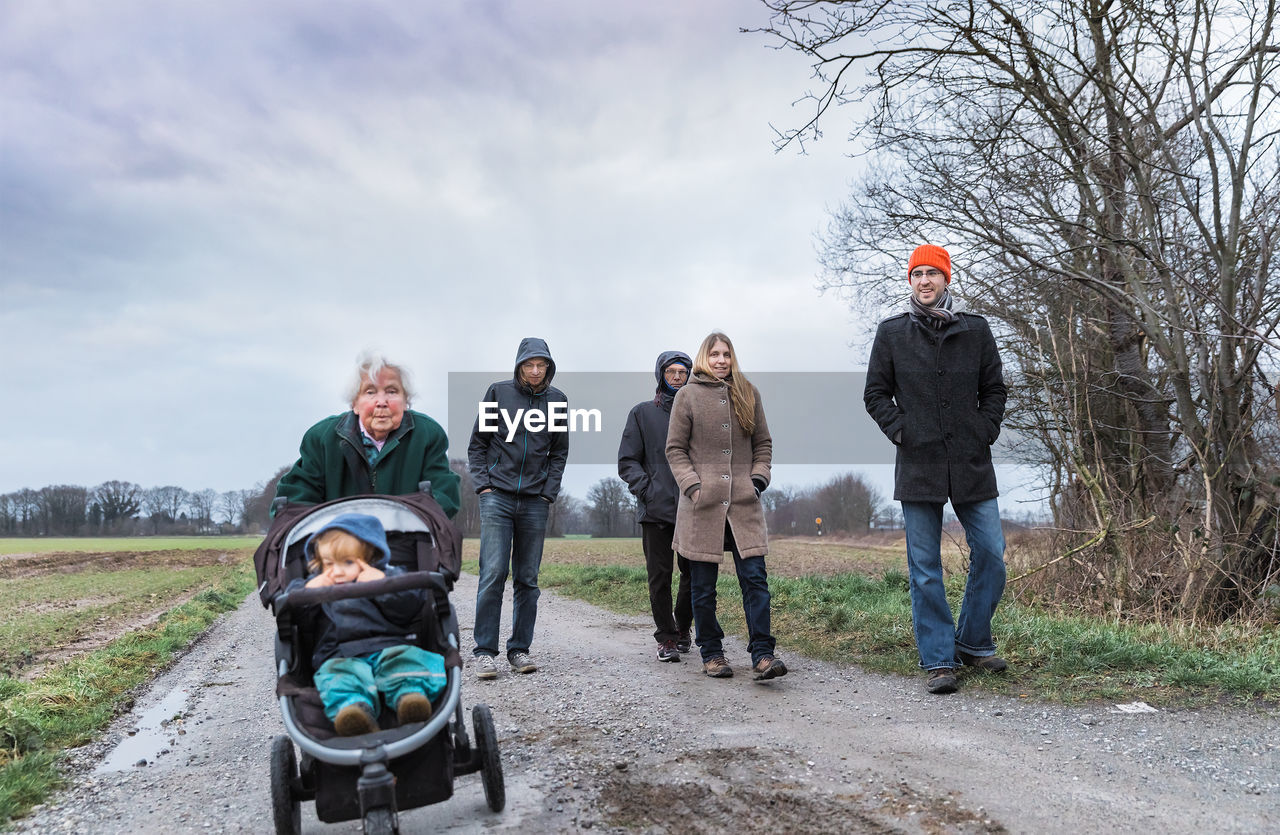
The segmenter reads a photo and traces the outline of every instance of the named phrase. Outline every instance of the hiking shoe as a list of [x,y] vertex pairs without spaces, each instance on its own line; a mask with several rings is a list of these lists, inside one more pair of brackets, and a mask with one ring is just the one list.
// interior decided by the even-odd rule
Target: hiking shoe
[[682,654],[690,653],[692,646],[690,632],[686,630],[681,632],[675,643],[676,651]]
[[947,694],[957,692],[957,679],[952,668],[942,668],[929,671],[927,686],[928,692],[936,694]]
[[343,707],[338,713],[334,720],[335,731],[341,736],[353,736],[372,733],[378,730],[378,726],[375,720],[370,707],[362,702],[353,702]]
[[659,644],[656,656],[658,661],[665,662],[677,662],[681,661],[679,652],[674,641],[669,640]]
[[496,679],[498,675],[498,670],[492,655],[475,655],[473,659],[477,680],[489,680]]
[[727,678],[733,676],[733,671],[724,656],[718,655],[710,658],[705,661],[703,665],[704,674],[710,677],[717,678]]
[[426,722],[432,714],[432,705],[429,699],[424,693],[411,692],[405,694],[398,700],[396,708],[398,721],[402,724],[413,722]]
[[956,654],[957,658],[963,665],[974,667],[987,672],[997,673],[1006,671],[1007,665],[1005,660],[995,655],[983,656],[977,656],[957,650]]
[[765,655],[754,665],[752,670],[755,682],[768,680],[786,675],[788,671],[784,663],[779,659],[773,656]]
[[509,654],[508,659],[511,668],[516,672],[525,674],[537,671],[537,666],[532,660],[530,656],[527,652],[518,651]]

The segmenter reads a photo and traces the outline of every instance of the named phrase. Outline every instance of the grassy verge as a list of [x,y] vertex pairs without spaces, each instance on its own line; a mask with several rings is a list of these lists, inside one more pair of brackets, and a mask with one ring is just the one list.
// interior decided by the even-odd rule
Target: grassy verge
[[[184,603],[162,614],[152,625],[124,634],[101,648],[50,667],[44,674],[30,682],[0,675],[0,821],[12,819],[46,798],[60,783],[57,762],[62,751],[85,743],[103,730],[137,686],[151,679],[225,612],[236,608],[256,584],[251,563],[243,561],[226,567],[218,578],[205,578],[206,588]],[[98,575],[100,581],[111,575]]]
[[[962,673],[964,686],[1029,698],[1073,703],[1095,701],[1145,701],[1154,705],[1194,706],[1225,701],[1280,701],[1280,630],[1274,625],[1228,625],[1211,630],[1123,624],[1053,613],[1007,601],[1001,604],[993,626],[1011,671],[1001,676]],[[880,672],[921,677],[911,624],[907,579],[902,572],[891,568],[872,576],[845,572],[823,575],[771,576],[773,627],[784,649],[827,660],[850,662]],[[623,565],[582,564],[575,555],[563,560],[550,540],[539,585],[620,613],[645,616],[649,611],[645,570],[630,554]],[[718,590],[718,613],[724,630],[746,636],[737,579],[722,567]],[[953,578],[948,585],[952,608],[958,610],[963,589],[962,578]],[[478,564],[469,560],[464,569],[475,573]]]
[[121,623],[150,612],[158,614],[181,600],[215,584],[228,574],[227,565],[206,565],[174,570],[158,570],[152,567],[128,570],[63,573],[11,580],[0,580],[0,610],[8,614],[0,617],[0,675],[16,675],[43,651],[95,638],[116,623]]

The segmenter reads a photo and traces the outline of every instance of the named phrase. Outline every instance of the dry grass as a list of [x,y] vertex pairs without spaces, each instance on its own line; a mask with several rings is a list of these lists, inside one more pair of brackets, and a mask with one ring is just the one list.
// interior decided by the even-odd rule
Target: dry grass
[[[877,534],[859,538],[771,536],[767,561],[770,574],[783,577],[824,576],[853,573],[879,578],[888,570],[906,571],[905,543],[901,532]],[[544,543],[543,564],[578,566],[644,566],[644,558],[640,538],[599,539],[571,539],[549,538]],[[944,563],[949,571],[963,570],[964,556],[958,542],[944,537]],[[464,541],[463,557],[465,561],[478,561],[479,540],[472,538]]]

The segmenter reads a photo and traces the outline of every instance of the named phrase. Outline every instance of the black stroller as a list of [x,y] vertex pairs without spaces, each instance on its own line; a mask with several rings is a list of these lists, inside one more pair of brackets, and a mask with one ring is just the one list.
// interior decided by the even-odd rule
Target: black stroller
[[[317,818],[325,822],[362,819],[365,835],[382,835],[399,832],[398,812],[444,801],[453,795],[453,776],[480,771],[487,804],[495,813],[505,806],[505,788],[493,721],[488,706],[476,703],[471,710],[475,744],[468,739],[460,696],[462,667],[457,620],[448,598],[461,567],[461,537],[423,484],[421,492],[407,496],[358,496],[311,506],[280,504],[267,537],[254,555],[261,599],[276,617],[275,661],[278,673],[277,695],[287,735],[277,736],[272,743],[271,790],[276,833],[301,832],[301,801],[314,800]],[[370,596],[411,588],[427,589],[416,644],[444,657],[448,683],[429,720],[399,726],[394,711],[383,711],[378,732],[352,737],[337,736],[312,683],[311,658],[319,603],[340,598]],[[337,515],[352,512],[377,516],[387,532],[392,564],[403,566],[408,573],[371,582],[285,592],[291,580],[306,576],[305,539]]]

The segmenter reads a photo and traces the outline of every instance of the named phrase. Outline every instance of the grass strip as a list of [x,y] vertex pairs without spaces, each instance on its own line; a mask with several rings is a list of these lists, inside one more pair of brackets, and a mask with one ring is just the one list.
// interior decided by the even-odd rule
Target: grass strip
[[[1142,700],[1154,705],[1192,707],[1228,700],[1274,702],[1280,698],[1280,630],[1274,625],[1230,624],[1211,630],[1128,624],[1065,615],[1014,603],[1002,603],[993,624],[1002,655],[1011,663],[1009,673],[997,676],[961,670],[966,687],[1029,698],[1068,703]],[[786,647],[815,658],[854,664],[879,672],[921,677],[911,623],[908,581],[902,572],[890,570],[878,578],[855,574],[791,578],[771,577],[772,631]],[[620,613],[645,616],[650,611],[644,567],[543,564],[539,585]],[[719,617],[724,630],[745,636],[740,592],[735,575],[722,570],[717,586]],[[952,610],[958,610],[963,590],[963,577],[947,582]],[[466,570],[477,571],[477,565],[470,561]]]
[[169,664],[223,613],[237,608],[256,583],[250,561],[227,567],[227,572],[207,589],[161,616],[153,625],[121,636],[102,649],[69,660],[50,669],[43,677],[27,682],[0,676],[0,820],[6,821],[26,813],[62,784],[57,766],[62,751],[88,742],[106,727],[136,687],[148,681]]
[[0,538],[0,555],[31,553],[75,552],[106,553],[124,550],[138,553],[173,550],[217,550],[238,551],[248,548],[255,548],[263,540],[261,535],[235,535],[230,536],[120,537],[72,537]]

